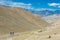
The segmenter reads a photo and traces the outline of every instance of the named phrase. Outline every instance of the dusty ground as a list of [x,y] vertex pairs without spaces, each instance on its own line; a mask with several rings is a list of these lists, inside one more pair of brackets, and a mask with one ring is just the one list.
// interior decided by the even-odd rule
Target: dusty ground
[[17,36],[13,37],[13,40],[60,40],[60,21],[58,21],[60,20],[56,21],[50,25],[50,27],[45,28],[48,30],[36,31],[32,32],[28,32],[20,34]]
[[58,20],[57,22],[52,24],[52,26],[51,24],[49,28],[48,26],[45,30],[39,31],[41,30],[36,31],[26,32],[22,33],[18,33],[13,36],[14,37],[9,36],[4,39],[5,40],[5,39],[8,40],[60,40],[60,24],[59,26],[60,22]]

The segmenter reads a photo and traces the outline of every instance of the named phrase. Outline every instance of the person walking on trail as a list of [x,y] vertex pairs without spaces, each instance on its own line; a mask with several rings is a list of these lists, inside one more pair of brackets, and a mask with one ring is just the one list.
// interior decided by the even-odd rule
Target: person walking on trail
[[11,35],[14,35],[14,32],[10,32]]

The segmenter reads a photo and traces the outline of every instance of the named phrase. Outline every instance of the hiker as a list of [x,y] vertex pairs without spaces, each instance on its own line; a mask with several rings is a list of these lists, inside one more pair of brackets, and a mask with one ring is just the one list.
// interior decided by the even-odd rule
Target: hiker
[[10,32],[10,36],[11,34],[13,37],[14,33],[15,32]]

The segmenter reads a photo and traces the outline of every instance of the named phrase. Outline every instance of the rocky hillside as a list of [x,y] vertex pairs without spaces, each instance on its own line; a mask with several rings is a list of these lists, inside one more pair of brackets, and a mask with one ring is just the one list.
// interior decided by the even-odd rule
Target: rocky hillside
[[13,7],[15,8],[12,7],[0,6],[0,34],[6,34],[10,32],[20,32],[31,31],[40,29],[45,27],[49,24],[48,23],[41,19],[39,16],[32,14],[29,12],[25,10],[20,8],[17,8]]

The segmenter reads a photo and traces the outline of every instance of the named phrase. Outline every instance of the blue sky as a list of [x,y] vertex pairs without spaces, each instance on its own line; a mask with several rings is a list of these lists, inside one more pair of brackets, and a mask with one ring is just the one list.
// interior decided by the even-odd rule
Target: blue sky
[[52,3],[60,3],[60,0],[13,0],[13,2],[20,2],[27,3],[31,3],[32,5],[33,6],[37,8],[57,8],[55,7],[51,7],[47,4]]
[[0,0],[0,4],[2,5],[14,7],[18,7],[26,9],[38,11],[42,9],[47,9],[51,10],[56,9],[60,9],[60,0]]

